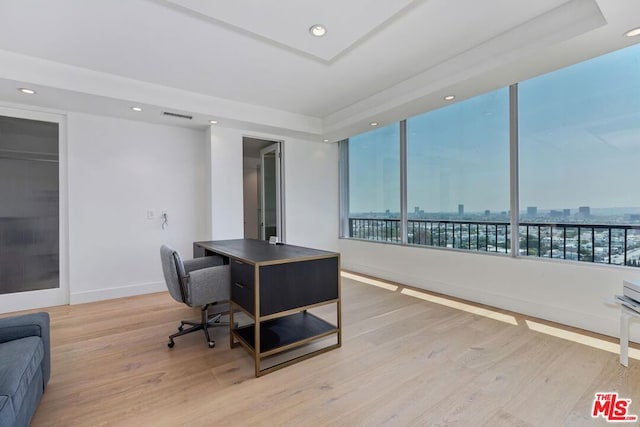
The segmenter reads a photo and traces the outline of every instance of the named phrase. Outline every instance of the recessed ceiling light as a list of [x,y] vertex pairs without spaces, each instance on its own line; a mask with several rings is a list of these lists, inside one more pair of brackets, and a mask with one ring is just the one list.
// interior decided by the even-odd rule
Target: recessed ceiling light
[[325,27],[320,24],[316,24],[312,26],[309,29],[310,34],[316,37],[321,37],[325,35],[327,31]]
[[443,99],[447,101],[450,101],[455,99],[455,96],[453,95],[448,95],[443,98]]
[[132,110],[136,112],[141,112],[144,110],[140,107],[136,106],[132,107],[131,106],[131,110]]
[[23,93],[31,95],[36,94],[36,91],[28,88],[19,88],[18,90]]
[[630,37],[632,37],[640,35],[640,27],[637,27],[626,32],[625,35],[625,36]]
[[209,123],[212,124],[216,124],[219,122],[215,120],[210,120]]
[[377,126],[378,126],[378,122],[371,122],[370,125],[374,127]]
[[327,139],[322,140],[325,142],[329,142],[329,140]]

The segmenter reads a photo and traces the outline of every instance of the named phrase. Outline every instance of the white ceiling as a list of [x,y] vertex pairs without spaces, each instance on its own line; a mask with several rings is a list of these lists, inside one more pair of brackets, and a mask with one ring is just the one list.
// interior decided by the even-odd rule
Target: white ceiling
[[[418,3],[412,0],[348,0],[326,0],[320,1],[280,0],[276,1],[236,0],[232,2],[225,0],[204,1],[200,0],[166,0],[167,2],[207,18],[217,24],[225,23],[236,30],[243,31],[252,36],[262,38],[267,42],[290,48],[298,53],[305,53],[320,60],[329,62],[380,26],[391,19],[412,3]],[[322,39],[307,36],[305,32],[314,24],[321,24],[330,30]]]
[[[629,0],[324,0],[318,3],[307,0],[55,0],[0,0],[0,102],[116,116],[162,123],[203,126],[215,118],[220,126],[239,127],[257,132],[335,140],[367,129],[369,121],[388,123],[443,105],[442,96],[454,92],[459,100],[640,41],[623,37],[624,31],[640,25],[640,0]],[[319,22],[328,28],[326,38],[314,38],[307,33],[310,26]],[[193,115],[192,122],[161,116],[167,110]],[[16,87],[34,87],[39,93],[29,97],[17,92]],[[142,105],[143,113],[131,112],[130,105]]]

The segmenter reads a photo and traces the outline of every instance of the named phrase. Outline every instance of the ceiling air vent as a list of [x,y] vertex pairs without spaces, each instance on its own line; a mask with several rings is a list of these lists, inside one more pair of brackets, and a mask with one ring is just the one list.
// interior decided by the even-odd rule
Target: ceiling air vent
[[176,113],[165,111],[161,114],[168,116],[186,119],[190,120],[193,119],[193,116],[188,115],[184,114]]

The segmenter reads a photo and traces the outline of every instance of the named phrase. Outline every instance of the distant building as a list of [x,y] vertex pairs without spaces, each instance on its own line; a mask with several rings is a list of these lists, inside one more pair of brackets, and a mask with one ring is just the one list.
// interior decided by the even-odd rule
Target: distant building
[[537,207],[535,206],[531,206],[527,207],[527,215],[529,218],[533,218],[537,217]]
[[463,214],[464,216],[464,204],[459,204],[458,207],[458,215],[462,216]]
[[488,209],[484,211],[484,215],[487,216],[489,216],[491,212],[490,213],[490,209],[489,211]]
[[563,217],[569,217],[571,214],[571,210],[569,209],[563,209]]
[[419,206],[415,206],[414,209],[414,213],[417,214],[418,214],[420,210]]
[[588,206],[581,206],[578,211],[580,216],[585,217],[590,217],[590,207]]
[[554,218],[557,218],[563,216],[563,212],[559,210],[551,210],[550,212],[550,216]]
[[630,214],[630,220],[633,221],[640,221],[640,214]]

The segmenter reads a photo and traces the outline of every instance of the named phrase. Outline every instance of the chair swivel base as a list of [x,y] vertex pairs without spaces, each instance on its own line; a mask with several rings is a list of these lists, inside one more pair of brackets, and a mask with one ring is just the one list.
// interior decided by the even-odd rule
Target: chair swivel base
[[[194,332],[199,330],[203,330],[209,348],[215,348],[215,341],[210,336],[208,328],[216,326],[228,326],[228,322],[222,322],[220,321],[222,313],[213,315],[212,317],[209,317],[206,306],[202,310],[202,318],[200,322],[198,322],[183,320],[178,328],[178,332],[169,336],[169,340],[167,344],[168,348],[173,348],[175,344],[174,338]],[[191,327],[187,329],[184,329],[184,325],[190,325]]]

